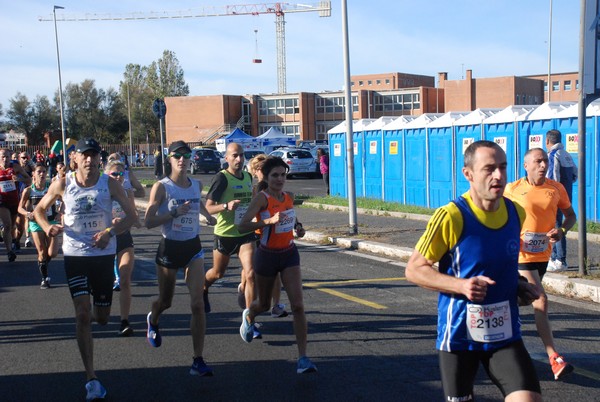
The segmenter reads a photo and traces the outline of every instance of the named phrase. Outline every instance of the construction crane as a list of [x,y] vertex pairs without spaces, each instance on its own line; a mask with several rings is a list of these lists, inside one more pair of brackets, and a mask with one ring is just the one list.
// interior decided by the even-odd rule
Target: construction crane
[[[331,1],[327,0],[316,3],[297,4],[285,3],[251,4],[216,6],[208,6],[185,10],[174,11],[118,13],[86,13],[82,15],[56,14],[56,21],[122,21],[145,20],[179,19],[249,15],[274,14],[276,26],[277,74],[278,93],[286,93],[286,60],[285,37],[285,14],[292,13],[319,12],[320,17],[331,17]],[[54,21],[53,15],[49,17],[38,17],[39,21]]]

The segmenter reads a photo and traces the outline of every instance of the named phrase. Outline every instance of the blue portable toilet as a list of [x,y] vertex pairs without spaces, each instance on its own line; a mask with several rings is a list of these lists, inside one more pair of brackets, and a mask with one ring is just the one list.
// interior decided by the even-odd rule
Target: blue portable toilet
[[[330,158],[330,194],[344,197],[348,197],[347,180],[346,141],[346,122],[344,121],[328,131],[329,138]],[[375,121],[375,119],[362,119],[357,121],[353,121],[353,149],[354,161],[355,183],[355,192],[357,197],[364,197],[364,153],[363,132],[366,126]],[[333,168],[336,172],[331,172]]]
[[383,116],[368,125],[363,132],[364,150],[364,196],[368,198],[383,199],[383,168],[384,164],[383,141],[383,127],[395,120],[395,117],[389,117]]
[[403,129],[406,124],[415,119],[415,116],[404,115],[397,118],[382,128],[383,140],[383,198],[385,201],[403,203],[405,202],[405,151]]
[[455,121],[467,115],[470,112],[448,112],[427,126],[428,160],[428,208],[436,208],[446,204],[450,201],[455,198],[455,173],[456,158],[454,151],[454,143],[455,139],[454,126]]
[[404,204],[428,207],[428,164],[429,158],[427,140],[427,126],[443,115],[434,113],[425,113],[406,124],[402,130],[404,137],[405,162],[404,169],[405,174],[404,181],[406,183],[405,198]]
[[356,197],[365,197],[365,154],[366,150],[365,149],[364,132],[367,126],[368,126],[376,120],[374,119],[359,119],[353,126],[353,143],[354,165],[355,177]]
[[527,115],[526,119],[519,122],[519,126],[517,147],[518,162],[519,161],[518,177],[522,177],[526,174],[523,165],[524,154],[531,148],[545,148],[545,133],[551,129],[556,129],[556,115],[577,102],[546,102],[535,109]]
[[510,182],[517,180],[517,173],[521,162],[517,159],[517,144],[518,122],[525,120],[528,114],[534,110],[537,106],[527,105],[517,105],[513,106],[509,106],[497,113],[486,119],[482,122],[484,139],[495,142],[505,151],[507,159],[507,181]]
[[[589,105],[586,110],[586,164],[585,168],[586,174],[586,181],[585,185],[586,191],[586,220],[597,220],[597,186],[597,133],[597,121],[600,114],[600,99]],[[576,165],[579,166],[578,143],[579,120],[578,117],[579,108],[577,103],[570,107],[556,114],[556,128],[562,133],[562,143],[573,159]],[[574,183],[571,202],[575,212],[579,215],[579,207],[578,202],[581,183],[579,180]]]
[[454,142],[455,180],[455,184],[454,199],[466,192],[469,188],[469,184],[462,172],[464,161],[464,154],[467,147],[473,142],[484,139],[482,122],[486,119],[503,110],[499,108],[479,108],[458,119],[454,123],[454,130],[455,138]]
[[346,122],[344,121],[328,131],[329,157],[329,163],[330,195],[333,196],[347,197],[347,174],[346,151]]

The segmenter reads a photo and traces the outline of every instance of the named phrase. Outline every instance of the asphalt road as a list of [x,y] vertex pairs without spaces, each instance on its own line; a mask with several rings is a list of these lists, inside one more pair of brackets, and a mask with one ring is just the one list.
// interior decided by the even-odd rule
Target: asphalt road
[[[405,281],[403,263],[319,245],[300,244],[306,309],[309,326],[309,355],[320,369],[316,374],[297,375],[295,371],[296,350],[290,317],[274,319],[267,315],[259,317],[264,338],[245,345],[239,335],[241,312],[235,300],[240,271],[238,260],[234,258],[226,276],[211,288],[212,313],[208,314],[205,359],[215,370],[215,377],[199,378],[187,374],[193,358],[189,331],[189,298],[181,275],[177,285],[173,305],[160,320],[164,344],[155,350],[145,340],[145,318],[157,290],[153,259],[159,237],[158,230],[136,229],[134,233],[136,253],[131,321],[135,330],[132,338],[118,338],[118,294],[115,294],[111,322],[106,326],[94,325],[95,364],[99,378],[107,388],[109,401],[421,401],[440,400],[442,396],[435,344],[436,294],[416,287]],[[54,288],[40,291],[34,250],[25,248],[15,264],[9,264],[2,260],[0,271],[0,401],[80,401],[85,399],[84,387],[85,377],[76,344],[73,308],[65,282],[61,255],[50,265]],[[546,401],[600,401],[600,360],[598,356],[600,337],[598,308],[576,303],[566,304],[551,302],[551,319],[558,348],[577,369],[566,382],[554,382],[540,341],[536,334],[531,307],[522,309],[525,342],[534,359]],[[475,391],[479,401],[501,401],[501,394],[480,371]],[[208,251],[212,244],[211,228],[203,228],[201,240]],[[211,265],[211,254],[207,252],[206,267]]]

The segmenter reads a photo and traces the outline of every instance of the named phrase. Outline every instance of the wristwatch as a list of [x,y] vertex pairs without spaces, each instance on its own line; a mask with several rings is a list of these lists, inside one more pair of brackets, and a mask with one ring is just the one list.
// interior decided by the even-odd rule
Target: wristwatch
[[178,211],[177,213],[177,208],[174,208],[169,212],[172,217],[175,218],[177,217]]
[[227,211],[229,210],[228,205],[228,203],[224,203],[223,206],[224,210]]

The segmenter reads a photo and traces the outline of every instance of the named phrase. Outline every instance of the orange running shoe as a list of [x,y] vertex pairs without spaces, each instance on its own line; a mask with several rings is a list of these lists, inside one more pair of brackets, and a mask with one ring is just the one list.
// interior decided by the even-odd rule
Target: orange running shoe
[[563,378],[572,372],[573,372],[574,368],[573,366],[565,361],[564,358],[557,353],[554,353],[549,359],[554,376],[555,380],[559,380]]

